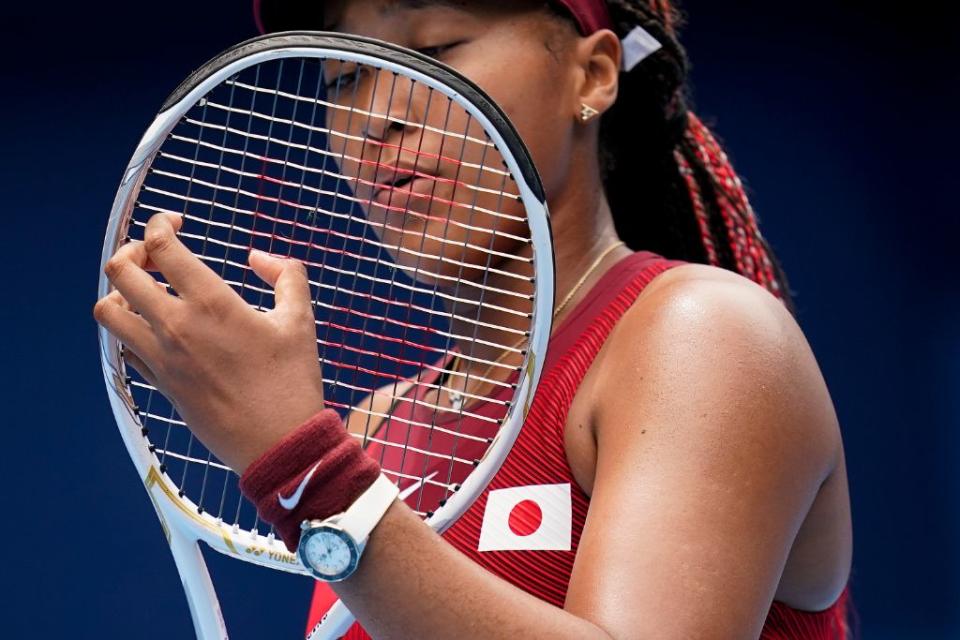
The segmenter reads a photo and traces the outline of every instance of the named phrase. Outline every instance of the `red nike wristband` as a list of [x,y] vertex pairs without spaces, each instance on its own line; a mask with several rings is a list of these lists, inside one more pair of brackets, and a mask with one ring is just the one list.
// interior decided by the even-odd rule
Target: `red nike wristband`
[[240,478],[240,488],[243,494],[256,505],[260,518],[273,525],[289,550],[295,551],[299,541],[303,520],[321,520],[345,511],[380,475],[380,466],[368,456],[357,441],[347,432],[339,415],[330,409],[318,413],[253,462]]

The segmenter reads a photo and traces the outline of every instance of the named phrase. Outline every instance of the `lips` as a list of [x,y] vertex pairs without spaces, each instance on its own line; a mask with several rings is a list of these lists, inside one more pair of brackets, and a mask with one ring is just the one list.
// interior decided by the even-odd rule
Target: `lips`
[[386,179],[378,179],[372,199],[375,203],[385,206],[391,205],[391,199],[394,206],[408,203],[411,207],[416,202],[427,202],[437,189],[438,177],[408,170],[397,171],[394,176],[386,176]]

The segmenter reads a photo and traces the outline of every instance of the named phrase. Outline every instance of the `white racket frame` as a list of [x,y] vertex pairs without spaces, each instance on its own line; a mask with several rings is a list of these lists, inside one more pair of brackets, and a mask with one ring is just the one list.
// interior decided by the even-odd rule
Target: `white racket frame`
[[[176,483],[160,469],[160,461],[150,450],[129,389],[119,341],[101,326],[99,332],[102,367],[112,409],[128,452],[156,510],[174,558],[185,591],[197,637],[203,640],[226,639],[228,635],[218,599],[198,542],[232,558],[293,574],[310,575],[295,555],[289,552],[280,540],[231,525],[201,510],[187,497],[179,497]],[[483,110],[442,82],[407,65],[360,52],[338,49],[329,45],[289,46],[257,51],[233,60],[202,78],[190,78],[197,83],[176,102],[159,113],[142,138],[126,170],[113,205],[105,237],[98,293],[101,298],[113,290],[102,269],[124,240],[136,198],[153,157],[181,118],[215,87],[250,66],[284,58],[331,58],[397,71],[452,98],[483,126],[514,176],[531,176],[530,167],[521,167],[514,156],[517,140],[510,144]],[[522,180],[516,181],[527,212],[533,247],[536,284],[531,334],[515,398],[499,432],[482,460],[458,490],[425,522],[440,533],[452,524],[483,491],[508,454],[526,417],[541,371],[549,337],[554,303],[554,265],[547,204]],[[340,602],[309,637],[340,637],[354,620]],[[301,37],[364,43],[372,49],[380,47],[393,52],[406,51],[384,43],[324,34],[297,34]],[[282,35],[255,39],[237,46],[234,50],[271,39],[289,41],[291,37]]]

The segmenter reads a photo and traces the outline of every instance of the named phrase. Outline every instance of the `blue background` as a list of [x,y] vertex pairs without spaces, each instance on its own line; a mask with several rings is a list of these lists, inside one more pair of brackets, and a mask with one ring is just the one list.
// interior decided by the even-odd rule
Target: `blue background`
[[[845,434],[856,534],[853,592],[864,638],[960,638],[960,476],[955,469],[960,458],[960,292],[955,265],[960,228],[957,206],[956,57],[948,22],[926,5],[921,12],[882,13],[878,3],[688,2],[691,23],[684,38],[696,66],[693,75],[697,108],[723,137],[798,293],[799,315],[832,390]],[[192,634],[187,608],[159,526],[116,432],[103,387],[91,311],[95,298],[99,256],[108,210],[128,156],[168,92],[195,66],[254,31],[246,2],[169,0],[163,3],[23,3],[5,8],[0,168],[3,191],[3,382],[3,443],[0,472],[8,545],[2,557],[3,638],[30,638],[72,630],[71,638],[187,638]],[[213,569],[234,638],[297,638],[307,601],[307,582],[214,558]]]

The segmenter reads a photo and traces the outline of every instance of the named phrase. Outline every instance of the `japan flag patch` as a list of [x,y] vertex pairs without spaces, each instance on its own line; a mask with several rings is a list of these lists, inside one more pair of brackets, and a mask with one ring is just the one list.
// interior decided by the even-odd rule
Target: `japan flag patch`
[[478,546],[478,551],[549,550],[569,551],[571,547],[572,512],[570,483],[551,485],[539,485],[493,490],[488,494]]

